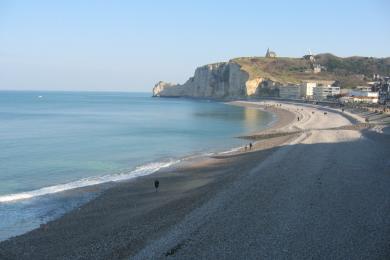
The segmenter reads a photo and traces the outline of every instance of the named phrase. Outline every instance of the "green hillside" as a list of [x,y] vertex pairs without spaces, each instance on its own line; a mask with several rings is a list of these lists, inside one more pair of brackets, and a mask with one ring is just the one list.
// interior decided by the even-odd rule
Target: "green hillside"
[[240,65],[242,70],[246,71],[251,79],[259,77],[286,84],[290,83],[297,84],[306,81],[338,81],[342,87],[347,88],[353,87],[357,85],[364,85],[368,81],[372,80],[372,75],[375,73],[382,75],[390,75],[390,58],[352,57],[342,58],[329,54],[320,54],[315,56],[317,63],[326,68],[319,73],[314,74],[312,70],[312,65],[310,61],[302,58],[292,58],[280,57],[276,58],[254,57],[237,58],[230,61]]

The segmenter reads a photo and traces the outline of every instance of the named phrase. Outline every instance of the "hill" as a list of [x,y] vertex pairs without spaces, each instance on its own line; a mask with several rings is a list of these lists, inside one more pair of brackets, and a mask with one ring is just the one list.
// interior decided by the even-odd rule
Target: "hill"
[[343,58],[335,56],[331,54],[320,54],[315,56],[316,63],[320,65],[324,68],[321,72],[314,74],[312,71],[312,64],[309,60],[302,58],[292,58],[282,57],[276,58],[254,57],[248,57],[232,59],[231,61],[240,65],[242,69],[248,73],[250,79],[259,78],[265,78],[283,84],[298,84],[305,81],[338,81],[343,88],[350,88],[359,85],[364,85],[368,81],[372,80],[373,74],[390,75],[390,58],[354,57]]
[[354,57],[343,58],[335,56],[331,54],[321,54],[314,56],[306,56],[302,58],[276,57],[278,58],[254,57],[244,57],[232,59],[228,62],[223,62],[205,65],[197,68],[193,76],[183,84],[173,84],[160,81],[153,87],[153,96],[177,96],[226,99],[227,98],[239,98],[253,96],[274,96],[279,94],[279,88],[291,84],[299,84],[305,82],[314,82],[326,84],[331,84],[335,83],[342,88],[352,88],[360,85],[364,85],[373,80],[373,75],[378,74],[384,76],[390,75],[390,58]]

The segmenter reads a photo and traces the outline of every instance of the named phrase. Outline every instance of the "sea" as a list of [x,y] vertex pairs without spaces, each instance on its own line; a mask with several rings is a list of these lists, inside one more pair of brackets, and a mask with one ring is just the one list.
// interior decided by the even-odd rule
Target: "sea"
[[270,126],[276,120],[273,114],[259,110],[234,106],[215,101],[178,98],[153,98],[150,93],[106,92],[61,92],[29,91],[0,91],[0,241],[25,233],[78,207],[87,202],[99,194],[103,188],[87,188],[96,186],[107,187],[114,182],[125,181],[156,172],[161,169],[171,167],[185,160],[231,150],[243,145],[245,141],[235,137],[258,131]]

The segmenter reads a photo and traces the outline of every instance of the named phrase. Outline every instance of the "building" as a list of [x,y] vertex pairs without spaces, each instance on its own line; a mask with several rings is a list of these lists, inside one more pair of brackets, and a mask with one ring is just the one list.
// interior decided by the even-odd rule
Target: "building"
[[358,86],[355,88],[359,91],[366,92],[371,92],[372,90],[372,86]]
[[377,92],[368,91],[356,90],[350,90],[348,97],[349,96],[353,96],[351,97],[355,96],[368,97],[374,97],[378,98],[379,97],[379,93]]
[[381,103],[383,105],[390,106],[390,77],[381,77],[378,74],[377,78],[377,81],[374,82],[374,84],[372,84],[372,91],[377,92],[379,92],[379,103]]
[[351,90],[349,89],[341,89],[340,92],[341,95],[344,96],[348,96],[350,94]]
[[345,96],[341,97],[339,101],[346,103],[356,103],[356,102],[360,103],[364,103],[375,104],[379,102],[380,97],[380,93],[371,91],[372,87],[370,86],[359,86],[354,89],[346,90]]
[[341,99],[339,100],[344,103],[363,103],[374,104],[378,103],[379,99],[379,96],[375,97],[371,96],[347,96],[339,98]]
[[321,72],[322,68],[323,67],[319,64],[313,64],[313,73],[316,74]]
[[303,56],[303,58],[313,63],[315,62],[315,57],[312,53],[310,49],[309,48],[308,54]]
[[310,53],[311,54],[305,55],[304,54],[303,59],[307,60],[314,63],[315,61],[315,56]]
[[310,64],[311,68],[311,72],[313,72],[315,74],[320,73],[321,71],[326,69],[325,67],[320,64],[316,62],[315,56],[312,54],[310,50],[309,49],[309,54],[303,56],[303,59],[307,60]]
[[350,102],[369,103],[378,103],[379,99],[379,92],[377,92],[367,91],[367,87],[359,87],[355,89],[357,90],[350,90],[347,96],[342,99],[343,102]]
[[375,73],[373,75],[373,80],[378,80],[382,78],[379,74]]
[[279,97],[287,99],[299,99],[301,96],[301,86],[299,85],[289,85],[287,86],[283,86],[279,88]]
[[378,87],[380,96],[380,100],[381,104],[386,104],[388,107],[390,103],[390,77],[383,78],[383,79]]
[[276,58],[277,56],[275,52],[269,50],[269,49],[268,47],[265,57],[268,58]]
[[319,85],[314,88],[313,89],[313,98],[316,100],[324,100],[328,98],[333,96],[340,95],[340,87],[336,87],[329,85]]
[[306,98],[312,98],[313,96],[313,90],[316,86],[317,84],[314,82],[305,82],[307,83],[303,83],[300,88],[300,96]]

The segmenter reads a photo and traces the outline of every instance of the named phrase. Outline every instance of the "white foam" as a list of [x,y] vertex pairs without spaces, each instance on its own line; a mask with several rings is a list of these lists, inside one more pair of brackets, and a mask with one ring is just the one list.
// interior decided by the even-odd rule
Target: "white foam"
[[240,151],[243,147],[241,145],[240,147],[236,147],[229,150],[218,153],[219,154],[227,154],[236,152]]
[[163,168],[165,168],[177,163],[181,160],[171,160],[166,162],[155,162],[143,165],[136,168],[133,171],[109,175],[100,176],[84,178],[73,182],[46,187],[36,190],[31,191],[0,196],[0,202],[8,202],[20,200],[27,199],[39,196],[56,193],[72,189],[95,185],[110,182],[115,182],[134,178],[151,174]]

